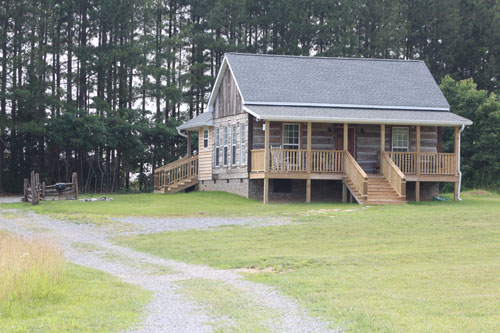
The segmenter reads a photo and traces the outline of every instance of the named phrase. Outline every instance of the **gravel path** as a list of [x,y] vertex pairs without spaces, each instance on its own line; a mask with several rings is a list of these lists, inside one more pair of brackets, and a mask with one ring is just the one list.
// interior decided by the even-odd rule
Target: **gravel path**
[[21,202],[22,196],[0,196],[0,203],[12,203]]
[[4,215],[0,213],[0,228],[25,236],[32,236],[38,233],[55,240],[59,243],[69,261],[85,266],[101,270],[114,275],[127,282],[135,284],[153,292],[153,301],[146,307],[144,321],[133,332],[208,332],[214,330],[210,324],[221,319],[208,316],[205,306],[191,302],[178,291],[177,281],[194,278],[216,280],[232,286],[246,295],[251,295],[258,304],[278,314],[277,318],[267,323],[270,331],[279,332],[325,332],[330,331],[327,324],[306,314],[292,299],[277,292],[274,288],[246,280],[237,272],[230,270],[221,270],[202,265],[194,265],[172,260],[167,260],[114,244],[111,239],[117,235],[133,232],[152,232],[198,228],[205,229],[223,225],[242,225],[247,226],[278,225],[288,222],[270,220],[209,218],[181,219],[123,218],[120,222],[134,225],[133,231],[124,231],[122,226],[115,229],[108,226],[98,226],[54,220],[46,216],[3,210]]

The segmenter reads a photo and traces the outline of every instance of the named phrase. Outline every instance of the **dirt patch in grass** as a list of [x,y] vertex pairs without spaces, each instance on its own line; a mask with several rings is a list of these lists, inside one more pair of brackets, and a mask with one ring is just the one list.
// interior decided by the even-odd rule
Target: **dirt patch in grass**
[[487,196],[491,194],[490,192],[483,190],[477,190],[473,191],[467,192],[472,195],[483,196]]
[[267,273],[271,273],[282,274],[287,273],[291,271],[293,271],[293,269],[289,268],[278,267],[274,267],[270,266],[272,267],[258,268],[251,267],[241,268],[235,269],[236,272],[241,273],[254,274]]

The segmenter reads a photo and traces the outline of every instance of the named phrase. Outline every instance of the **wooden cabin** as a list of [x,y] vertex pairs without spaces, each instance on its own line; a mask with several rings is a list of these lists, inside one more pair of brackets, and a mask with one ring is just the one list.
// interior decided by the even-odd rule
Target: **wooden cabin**
[[[178,127],[178,132],[189,139],[192,132],[197,132],[199,139],[198,156],[189,156],[155,171],[155,192],[171,193],[193,186],[202,191],[225,191],[261,200],[266,203],[270,200],[329,200],[356,201],[361,204],[395,204],[430,199],[438,194],[440,182],[451,182],[455,184],[455,199],[459,198],[461,176],[460,169],[460,133],[471,121],[450,112],[449,105],[423,61],[285,56],[229,53],[225,57],[217,77],[206,112]],[[442,135],[444,126],[455,128],[455,152],[448,153],[442,152]]]

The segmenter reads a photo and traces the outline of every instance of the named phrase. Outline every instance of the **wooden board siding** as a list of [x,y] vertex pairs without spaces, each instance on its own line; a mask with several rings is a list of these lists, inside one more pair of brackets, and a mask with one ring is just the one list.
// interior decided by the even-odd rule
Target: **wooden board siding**
[[[251,127],[253,128],[252,134],[253,136],[251,141],[253,145],[251,149],[262,149],[266,147],[264,147],[265,133],[263,130],[264,121],[257,121],[256,118],[252,117],[253,122]],[[281,136],[282,122],[271,122],[270,143],[271,147],[277,147],[281,146]]]
[[242,113],[242,100],[237,87],[233,76],[229,68],[228,68],[225,73],[221,83],[217,94],[215,103],[214,108],[214,118],[221,118],[223,117],[237,115]]
[[[334,134],[335,124],[329,123],[312,123],[311,134],[311,150],[333,150],[335,146],[334,145]],[[307,148],[307,127],[305,123],[301,129],[302,131],[301,146],[302,150]]]
[[199,180],[212,180],[212,148],[211,150],[212,144],[212,128],[208,128],[209,132],[208,141],[208,148],[206,149],[203,148],[203,134],[204,128],[200,128],[199,133],[199,177],[198,175]]

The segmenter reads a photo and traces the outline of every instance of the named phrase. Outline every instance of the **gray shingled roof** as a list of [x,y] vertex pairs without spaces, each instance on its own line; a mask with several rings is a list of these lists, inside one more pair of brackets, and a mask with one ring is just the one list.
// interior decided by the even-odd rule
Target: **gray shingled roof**
[[245,104],[264,103],[268,105],[299,104],[323,104],[344,107],[364,107],[369,108],[378,107],[388,109],[440,109],[445,111],[449,109],[449,105],[424,62],[420,61],[387,60],[375,59],[307,57],[228,53],[226,56],[242,94]]
[[181,125],[177,127],[177,131],[188,130],[198,128],[204,126],[213,126],[213,121],[212,112],[204,112]]
[[323,107],[305,107],[275,106],[245,105],[245,110],[260,119],[275,121],[297,121],[340,122],[390,124],[408,124],[452,126],[467,125],[472,125],[471,121],[453,113],[440,111],[419,111],[405,110],[359,109]]

